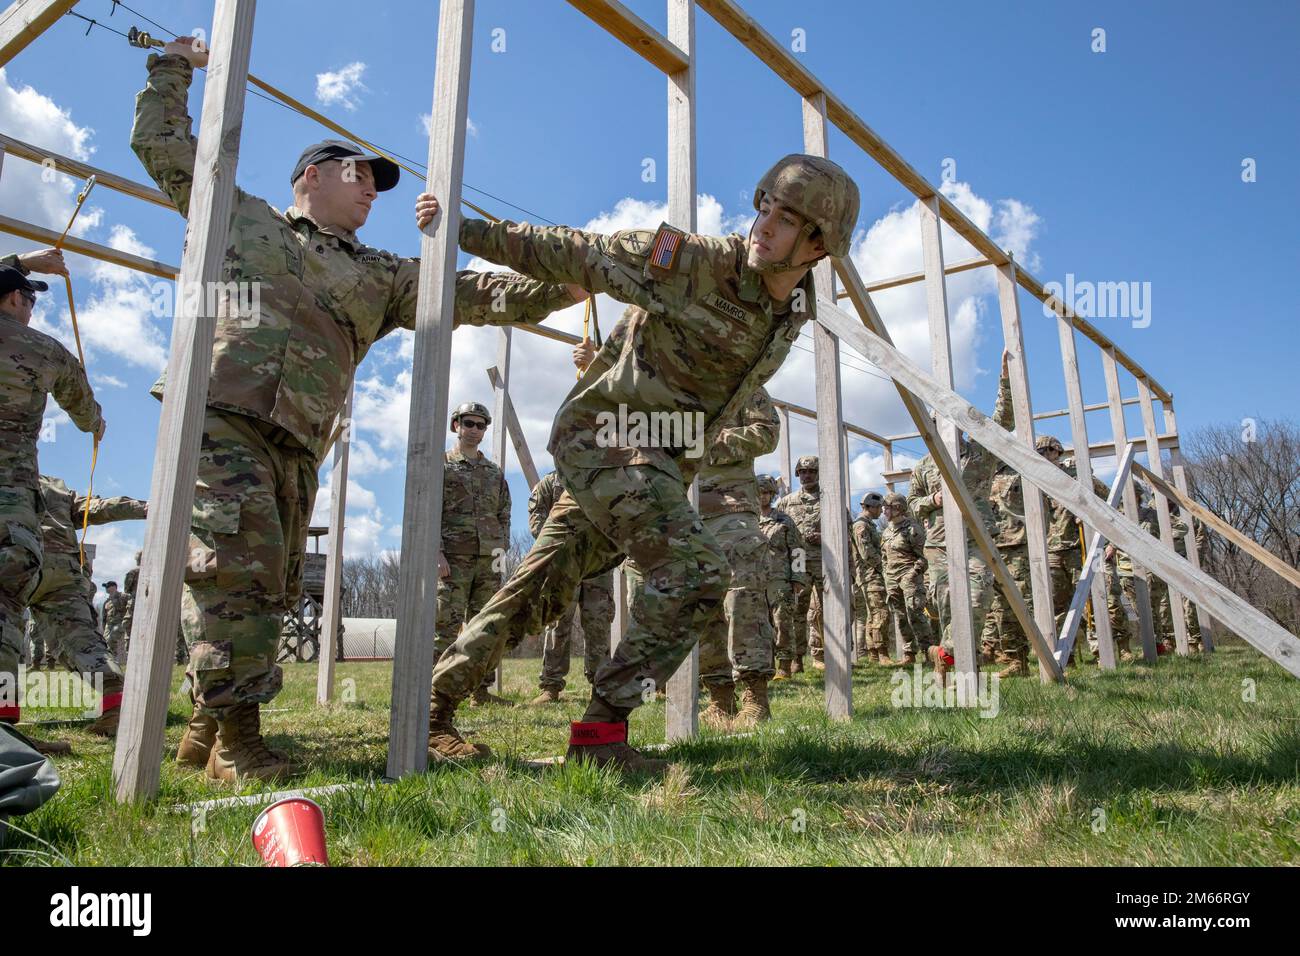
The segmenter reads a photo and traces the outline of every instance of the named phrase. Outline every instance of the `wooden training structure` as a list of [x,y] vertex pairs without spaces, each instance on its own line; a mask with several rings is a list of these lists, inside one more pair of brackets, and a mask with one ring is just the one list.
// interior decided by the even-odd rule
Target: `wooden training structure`
[[[812,329],[817,404],[813,410],[778,400],[782,429],[778,458],[787,489],[791,488],[789,427],[791,413],[816,421],[824,500],[848,503],[848,435],[881,445],[887,488],[908,477],[894,468],[894,442],[919,436],[943,475],[958,700],[974,701],[978,654],[969,600],[967,532],[1031,641],[1044,680],[1058,680],[1068,659],[1070,622],[1058,648],[1047,567],[1044,494],[1064,504],[1084,522],[1092,541],[1113,541],[1133,557],[1144,655],[1153,662],[1156,651],[1146,573],[1155,573],[1169,585],[1179,654],[1189,652],[1179,604],[1182,594],[1194,597],[1207,651],[1211,646],[1211,615],[1291,672],[1300,676],[1300,641],[1200,570],[1194,539],[1188,536],[1186,559],[1174,551],[1168,500],[1239,544],[1295,585],[1300,576],[1191,499],[1181,458],[1171,394],[1087,320],[1056,299],[893,149],[734,0],[667,0],[667,34],[661,35],[616,0],[568,0],[572,6],[666,75],[668,131],[668,221],[684,230],[696,229],[696,9],[704,11],[800,95],[804,151],[827,156],[830,129],[835,126],[917,199],[924,270],[865,283],[849,259],[821,262],[815,270],[818,318]],[[388,766],[390,779],[424,769],[432,651],[427,622],[435,619],[443,459],[442,424],[447,419],[453,289],[475,0],[441,0],[426,190],[438,196],[444,209],[422,236]],[[185,314],[182,294],[172,336],[134,633],[113,776],[119,801],[147,799],[157,792],[170,673],[214,329],[212,318]],[[68,240],[68,250],[187,284],[219,278],[236,164],[256,0],[216,0],[191,209],[180,269],[80,240]],[[953,391],[946,276],[993,267],[1010,371],[1016,430],[1008,434]],[[1023,601],[958,475],[961,431],[1017,470],[1024,480],[1033,601]],[[852,714],[850,599],[847,532],[839,507],[822,509],[827,712],[839,720]],[[840,346],[848,345],[891,377],[918,432],[885,437],[843,420]],[[1019,305],[1021,290],[1046,306],[1056,318],[1068,403],[1065,410],[1035,413],[1031,400]],[[335,452],[317,701],[331,700],[350,435],[350,397]],[[923,371],[893,347],[871,293],[924,282],[931,340],[931,369]],[[504,465],[508,436],[531,485],[538,477],[509,397],[511,331],[502,331],[497,366],[487,371],[495,393],[495,459]],[[0,15],[0,67],[73,6],[76,0],[18,0]],[[5,154],[41,163],[159,205],[172,205],[160,191],[0,135],[0,170]],[[698,649],[668,684],[668,740],[695,734]],[[1034,421],[1068,415],[1077,473],[1073,479],[1034,451]],[[1099,348],[1107,390],[1106,402],[1084,405],[1076,346],[1079,334]],[[1083,574],[1074,605],[1091,596],[1103,669],[1116,666],[1100,575]],[[1139,527],[1129,466],[1153,485],[1161,535],[1154,539]],[[1092,455],[1124,457],[1109,503],[1094,495]],[[1146,466],[1134,462],[1123,408],[1141,405]],[[946,265],[942,237],[944,224],[976,249],[977,257]],[[0,231],[38,242],[53,241],[50,231],[0,215]],[[1111,414],[1111,438],[1091,443],[1085,413],[1105,409]],[[628,626],[624,574],[616,572],[615,643]],[[1121,396],[1120,369],[1137,379],[1137,399]],[[557,330],[532,327],[526,331],[565,343],[578,340]],[[1162,403],[1164,432],[1158,432],[1155,402]],[[1160,451],[1171,453],[1170,482]]]

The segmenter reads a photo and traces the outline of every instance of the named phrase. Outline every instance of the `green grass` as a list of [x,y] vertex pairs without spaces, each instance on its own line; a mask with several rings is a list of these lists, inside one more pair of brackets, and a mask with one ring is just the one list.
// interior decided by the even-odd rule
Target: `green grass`
[[[1110,675],[1081,669],[1061,688],[1022,678],[1003,683],[998,717],[941,709],[893,709],[888,672],[872,666],[854,675],[855,718],[841,725],[823,718],[820,674],[810,673],[773,687],[775,721],[750,738],[724,739],[708,734],[668,752],[675,766],[663,780],[629,779],[579,766],[532,767],[521,759],[562,753],[585,690],[580,674],[561,708],[461,709],[460,728],[494,747],[494,759],[472,767],[437,766],[421,776],[322,796],[330,855],[334,865],[795,864],[1259,865],[1300,862],[1300,683],[1244,645],[1230,645],[1208,659],[1162,657],[1156,669],[1126,664]],[[64,787],[45,807],[13,822],[31,835],[11,831],[0,864],[61,863],[85,865],[259,865],[248,836],[256,807],[213,809],[197,834],[188,815],[170,811],[176,804],[267,789],[253,784],[240,791],[180,770],[171,760],[189,708],[176,696],[169,717],[160,796],[147,807],[120,807],[111,800],[111,745],[78,730],[63,732],[77,754],[57,761]],[[338,689],[354,700],[325,710],[314,706],[315,665],[286,666],[284,691],[263,719],[269,741],[305,764],[308,773],[279,788],[374,780],[384,773],[391,669],[387,663],[341,664]],[[506,661],[506,693],[520,702],[535,694],[537,660]],[[643,706],[633,717],[633,743],[663,740],[663,704]],[[1255,681],[1255,701],[1243,701],[1243,679]]]

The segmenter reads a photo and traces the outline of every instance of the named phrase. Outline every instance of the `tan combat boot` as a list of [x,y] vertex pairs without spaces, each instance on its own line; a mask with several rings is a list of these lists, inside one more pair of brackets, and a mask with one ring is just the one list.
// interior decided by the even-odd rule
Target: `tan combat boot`
[[470,700],[470,705],[475,707],[492,705],[508,707],[515,706],[514,702],[505,698],[493,694],[488,691],[486,687],[480,686],[473,693]]
[[768,680],[760,676],[746,675],[743,679],[742,705],[740,710],[732,724],[733,729],[752,729],[762,722],[770,720],[771,716],[767,688]]
[[560,689],[548,686],[542,688],[538,696],[534,698],[529,702],[529,706],[542,706],[561,703]]
[[566,756],[566,762],[585,762],[601,768],[609,766],[625,773],[661,774],[668,768],[668,761],[645,757],[627,744],[627,723],[581,721],[572,723],[570,744]]
[[909,651],[904,654],[902,659],[896,662],[896,666],[903,667],[913,666],[916,662],[916,653]]
[[295,774],[298,769],[287,756],[272,751],[266,744],[260,731],[260,706],[255,703],[245,703],[229,708],[224,717],[217,719],[217,739],[210,751],[206,771],[208,778],[237,783],[247,777],[271,781]]
[[995,675],[1001,680],[1016,676],[1026,676],[1029,672],[1026,656],[1023,652],[1015,655],[1000,654],[998,663],[1007,665]]
[[455,728],[452,721],[457,704],[444,694],[434,692],[431,697],[428,746],[430,760],[458,760],[490,756],[490,749],[485,745],[468,743]]
[[944,681],[947,672],[953,666],[953,662],[940,646],[933,646],[927,649],[927,656],[933,665],[935,674],[941,682]]
[[805,669],[803,656],[800,656],[793,659],[792,663],[791,674],[796,674],[803,673]]
[[710,704],[699,714],[699,720],[704,726],[717,730],[725,731],[730,729],[732,719],[736,714],[735,687],[731,682],[726,684],[705,684],[710,698]]
[[776,663],[776,672],[772,680],[774,681],[790,679],[791,675],[792,661],[788,660],[778,660]]
[[887,651],[883,649],[878,649],[874,654],[874,659],[877,664],[881,666],[892,667],[896,663],[889,655]]
[[177,750],[176,763],[203,770],[207,765],[211,751],[217,740],[217,723],[216,719],[202,712],[195,703],[192,715],[182,736]]
[[109,738],[115,737],[121,713],[122,687],[120,683],[115,680],[109,687],[105,687],[101,702],[101,715],[86,728],[90,733]]

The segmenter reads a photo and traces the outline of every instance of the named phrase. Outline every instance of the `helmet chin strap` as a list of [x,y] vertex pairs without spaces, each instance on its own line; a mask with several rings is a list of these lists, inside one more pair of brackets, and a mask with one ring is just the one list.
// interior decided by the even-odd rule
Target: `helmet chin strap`
[[[770,263],[766,262],[759,266],[749,266],[753,271],[763,275],[772,275],[807,267],[812,265],[812,263],[795,266],[792,261],[793,257],[805,239],[810,238],[816,227],[811,221],[806,221],[791,247],[791,251],[784,260]],[[752,242],[754,225],[751,224],[748,239]]]

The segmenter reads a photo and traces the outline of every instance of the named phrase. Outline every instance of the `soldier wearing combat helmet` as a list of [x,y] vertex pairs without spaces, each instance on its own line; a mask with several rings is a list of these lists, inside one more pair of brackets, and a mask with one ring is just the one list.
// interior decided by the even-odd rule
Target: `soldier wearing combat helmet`
[[851,527],[850,539],[855,558],[854,602],[855,612],[855,639],[861,638],[860,653],[868,660],[887,665],[893,663],[888,654],[889,615],[881,549],[881,535],[875,523],[882,513],[884,497],[876,492],[868,492],[860,501],[861,512]]
[[810,586],[800,593],[795,609],[796,635],[792,669],[792,673],[803,672],[803,656],[810,648],[815,668],[823,669],[822,608],[823,569],[821,546],[821,501],[819,479],[819,459],[812,455],[804,455],[796,461],[795,471],[800,483],[800,490],[785,495],[775,505],[795,522],[807,547],[804,557]]
[[[569,758],[630,769],[661,770],[664,764],[644,758],[627,744],[627,715],[643,702],[647,689],[663,687],[720,608],[731,579],[725,557],[688,498],[689,485],[704,463],[689,443],[657,445],[608,434],[611,418],[692,411],[705,427],[704,448],[780,367],[804,324],[815,317],[816,300],[810,267],[824,256],[846,256],[858,212],[857,187],[842,169],[824,158],[794,155],[783,158],[760,180],[755,200],[758,210],[750,235],[719,238],[686,233],[669,225],[604,235],[565,227],[463,219],[459,235],[462,250],[544,280],[574,282],[636,307],[625,317],[616,352],[608,339],[558,411],[549,446],[565,488],[537,542],[506,585],[468,625],[434,670],[430,747],[438,756],[469,756],[474,752],[454,728],[452,714],[511,640],[537,631],[571,604],[580,581],[628,557],[640,568],[652,599],[633,603],[629,629],[608,663],[598,670],[588,711],[571,729]],[[417,225],[437,215],[437,200],[425,194],[417,201]]]
[[769,475],[761,475],[758,479],[760,506],[760,530],[767,542],[766,592],[770,618],[772,622],[776,662],[776,672],[772,680],[783,680],[792,676],[797,632],[801,631],[796,618],[799,594],[809,586],[806,565],[807,547],[794,521],[774,505],[779,490],[776,479]]

